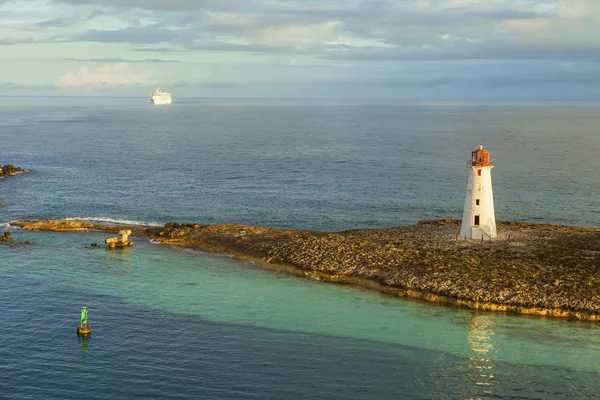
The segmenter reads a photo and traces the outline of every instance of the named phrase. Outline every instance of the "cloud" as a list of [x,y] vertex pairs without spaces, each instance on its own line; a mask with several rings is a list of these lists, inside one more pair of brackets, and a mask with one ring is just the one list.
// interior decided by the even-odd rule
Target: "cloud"
[[25,85],[20,83],[10,82],[0,82],[0,88],[6,90],[18,89],[22,88],[26,86],[34,86],[32,85]]
[[320,49],[314,47],[309,44],[289,44],[251,43],[234,43],[222,41],[206,41],[187,45],[187,48],[191,50],[197,50],[221,52],[237,52],[263,54],[307,54],[312,55],[320,53]]
[[4,39],[0,39],[0,46],[8,46],[24,44],[28,44],[35,43],[35,41],[31,38],[2,38]]
[[[0,44],[8,63],[6,80],[22,79],[33,58],[40,63],[40,79],[54,83],[68,61],[73,63],[72,72],[61,77],[55,84],[60,87],[74,87],[124,85],[150,79],[150,75],[133,68],[151,62],[155,76],[177,76],[183,88],[207,88],[201,82],[215,82],[214,88],[249,88],[260,90],[261,85],[288,88],[314,85],[342,90],[406,93],[423,91],[457,93],[456,88],[467,90],[475,84],[489,92],[501,87],[508,93],[516,92],[520,85],[541,88],[563,83],[576,89],[584,86],[599,87],[595,73],[600,67],[600,0],[198,0],[35,0],[28,2],[0,0]],[[567,62],[579,65],[572,69],[558,67]],[[131,70],[117,68],[127,62]],[[86,71],[77,69],[82,65],[88,65]]]
[[[120,23],[101,28],[88,26],[85,30],[73,33],[73,40],[108,43],[130,43],[136,45],[159,45],[155,51],[136,47],[132,50],[162,52],[175,51],[172,46],[202,52],[206,51],[269,54],[291,54],[311,56],[326,60],[341,60],[363,62],[401,60],[448,60],[546,58],[590,58],[600,54],[600,35],[596,34],[600,21],[600,7],[592,1],[550,0],[530,0],[526,1],[500,0],[479,1],[471,0],[344,0],[313,1],[249,0],[244,2],[179,0],[167,2],[160,0],[60,0],[64,4],[122,9]],[[69,23],[63,18],[56,18],[54,24]]]
[[127,9],[134,8],[147,10],[168,11],[187,11],[204,9],[212,5],[219,4],[222,0],[171,0],[167,1],[161,0],[56,0],[53,2],[71,5],[95,5],[109,7],[115,7]]
[[110,63],[179,63],[179,60],[172,60],[152,58],[150,59],[140,59],[136,60],[134,59],[112,58],[92,58],[88,59],[68,58],[62,58],[59,60],[64,61],[89,62]]
[[8,92],[13,92],[17,93],[30,92],[38,93],[45,92],[51,92],[56,89],[54,85],[40,84],[34,84],[26,82],[0,82],[0,90]]
[[181,81],[177,81],[169,86],[176,88],[196,88],[200,89],[207,88],[215,88],[219,89],[224,88],[240,88],[244,86],[238,82],[232,81],[219,81],[197,82]]
[[418,89],[433,88],[448,85],[456,82],[458,80],[453,77],[424,77],[416,75],[402,74],[398,74],[398,76],[382,77],[366,77],[363,79],[354,79],[344,76],[339,77],[333,76],[326,76],[314,79],[315,78],[305,77],[290,78],[285,82],[288,84],[297,85],[301,87],[310,86],[316,86],[322,88],[360,88],[361,90],[368,89],[400,89],[407,88]]
[[567,68],[539,69],[535,71],[520,73],[511,73],[497,74],[474,79],[473,81],[491,86],[510,86],[529,87],[549,84],[564,85],[586,85],[595,86],[600,84],[600,68],[568,67]]
[[148,25],[146,26],[140,26],[130,27],[123,29],[106,30],[92,29],[78,35],[77,39],[83,41],[97,42],[116,43],[151,44],[164,43],[170,43],[179,42],[187,40],[196,35],[188,30],[178,30],[166,28],[158,25]]
[[178,53],[183,51],[184,50],[171,49],[163,47],[136,47],[132,50],[134,51],[143,52],[164,53],[169,53],[174,52]]
[[69,16],[63,16],[47,20],[40,21],[34,24],[39,27],[67,27],[75,25],[80,23],[84,23],[88,21],[101,16],[106,13],[101,10],[95,9],[97,10],[85,10],[82,12]]
[[[402,88],[406,87],[423,88],[435,87],[445,85],[452,83],[454,80],[448,77],[426,77],[414,76],[412,77],[393,77],[386,79],[378,79],[370,81],[366,81],[362,84],[366,86],[377,86],[389,88]],[[349,81],[348,84],[352,84]]]
[[75,74],[71,73],[67,73],[61,76],[55,84],[58,88],[112,88],[152,83],[149,81],[150,73],[145,73],[139,74],[126,72],[126,64],[112,64],[110,63],[96,69],[89,69],[85,66],[80,68],[79,73]]

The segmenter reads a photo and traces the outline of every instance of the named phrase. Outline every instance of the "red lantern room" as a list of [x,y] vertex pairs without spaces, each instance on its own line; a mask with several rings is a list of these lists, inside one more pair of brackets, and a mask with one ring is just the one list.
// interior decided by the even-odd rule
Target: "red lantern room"
[[494,166],[494,160],[490,160],[490,154],[486,149],[485,151],[481,145],[480,148],[472,152],[472,156],[471,160],[467,161],[467,167],[471,167],[475,166],[476,167]]

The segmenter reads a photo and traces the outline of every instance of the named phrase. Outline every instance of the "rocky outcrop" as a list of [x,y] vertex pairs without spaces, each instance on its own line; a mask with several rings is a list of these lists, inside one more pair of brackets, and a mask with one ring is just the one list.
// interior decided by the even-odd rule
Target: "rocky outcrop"
[[138,226],[108,225],[90,223],[79,220],[60,220],[44,219],[42,220],[28,220],[14,221],[10,223],[13,226],[21,227],[23,230],[40,231],[70,232],[87,231],[119,232],[124,229],[131,230],[133,234],[144,235],[146,228]]
[[132,231],[128,229],[123,229],[118,232],[121,236],[120,238],[116,237],[112,237],[105,239],[105,244],[107,244],[109,249],[123,248],[133,246],[133,243],[128,240],[129,235],[131,235]]
[[7,164],[5,165],[0,165],[0,177],[4,176],[13,175],[19,174],[25,172],[22,168],[18,167],[16,167],[12,164]]
[[[600,283],[600,229],[525,223],[498,222],[498,239],[491,241],[472,241],[459,238],[460,220],[421,221],[418,225],[385,229],[367,229],[338,232],[318,232],[234,225],[208,225],[168,223],[162,228],[138,227],[134,234],[146,236],[166,245],[199,248],[253,261],[261,265],[320,280],[359,285],[394,295],[413,297],[435,302],[479,309],[542,315],[600,321],[600,294],[597,290]],[[50,230],[86,230],[85,225],[72,226],[71,221],[31,222],[19,225],[26,229],[46,227]]]
[[30,245],[34,243],[27,241],[23,241],[19,243],[14,242],[12,239],[12,233],[10,232],[4,232],[4,233],[0,238],[0,243],[4,243],[11,247],[26,245]]

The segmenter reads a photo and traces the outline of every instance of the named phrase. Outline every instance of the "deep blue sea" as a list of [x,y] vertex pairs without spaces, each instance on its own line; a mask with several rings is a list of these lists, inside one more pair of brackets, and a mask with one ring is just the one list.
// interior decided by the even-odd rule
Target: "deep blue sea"
[[[443,102],[223,99],[174,99],[173,105],[153,106],[138,98],[3,97],[0,101],[0,163],[25,167],[29,173],[0,180],[0,230],[11,232],[16,242],[31,241],[34,245],[11,247],[0,245],[0,399],[533,399],[600,398],[600,324],[472,311],[389,297],[365,290],[293,277],[215,254],[160,246],[139,238],[124,252],[84,248],[90,243],[103,241],[106,234],[25,232],[8,226],[9,221],[28,218],[78,218],[108,222],[163,224],[167,222],[234,223],[328,231],[408,225],[421,219],[461,218],[468,173],[465,160],[482,144],[496,160],[492,174],[497,219],[600,227],[600,104],[587,102]],[[80,308],[85,305],[94,331],[88,340],[76,336]]]

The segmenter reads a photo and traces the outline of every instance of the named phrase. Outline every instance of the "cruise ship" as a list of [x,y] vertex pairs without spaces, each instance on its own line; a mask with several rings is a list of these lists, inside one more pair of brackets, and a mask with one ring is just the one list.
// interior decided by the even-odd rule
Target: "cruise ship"
[[150,102],[153,104],[169,104],[172,102],[170,93],[163,92],[161,91],[157,88],[154,92],[150,94]]

